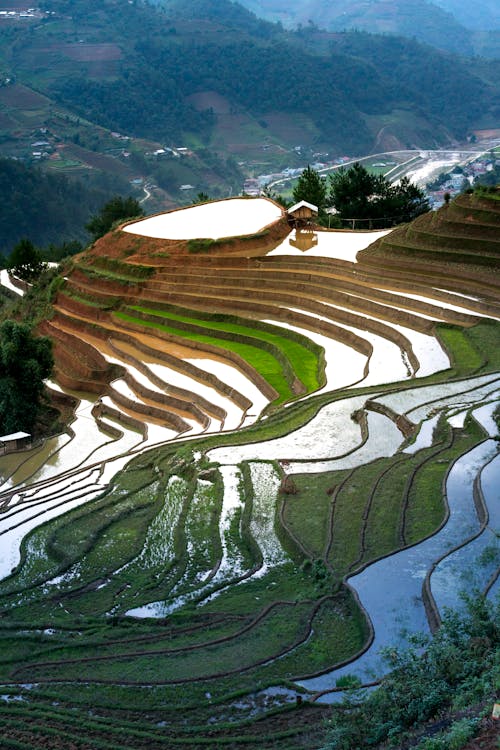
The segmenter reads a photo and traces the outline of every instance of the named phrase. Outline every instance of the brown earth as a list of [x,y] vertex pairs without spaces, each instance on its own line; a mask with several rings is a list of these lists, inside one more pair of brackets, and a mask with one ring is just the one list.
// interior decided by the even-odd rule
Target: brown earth
[[20,84],[12,85],[0,88],[0,103],[20,109],[37,109],[46,107],[50,100]]
[[59,49],[69,58],[75,61],[85,62],[106,61],[113,61],[120,60],[123,56],[121,48],[116,44],[112,43],[92,44],[87,44],[68,44],[52,45],[49,49]]
[[[103,257],[120,259],[125,258],[128,263],[134,264],[145,264],[155,266],[166,266],[166,259],[170,256],[186,255],[189,259],[196,253],[189,253],[189,241],[183,240],[155,239],[120,231],[121,228],[106,235],[97,241],[85,254],[85,258],[91,262],[94,257]],[[284,217],[266,228],[266,235],[258,233],[255,238],[235,237],[225,238],[215,241],[210,247],[210,253],[227,253],[231,255],[248,257],[266,254],[280,243],[290,231],[287,221]]]
[[125,177],[129,177],[131,173],[128,167],[113,157],[91,151],[75,144],[65,144],[60,149],[64,157],[73,157],[90,166],[107,172]]

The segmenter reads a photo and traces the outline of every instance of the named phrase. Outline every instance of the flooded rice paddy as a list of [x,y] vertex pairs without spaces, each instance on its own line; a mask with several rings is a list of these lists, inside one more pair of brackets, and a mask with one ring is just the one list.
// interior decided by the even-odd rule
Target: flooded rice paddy
[[280,219],[283,211],[272,201],[262,198],[249,199],[243,198],[234,198],[227,200],[201,204],[155,216],[128,225],[124,228],[125,232],[153,238],[184,240],[203,238],[215,239],[224,237],[241,236],[256,233]]
[[[473,498],[473,487],[477,472],[496,455],[497,447],[494,441],[487,440],[457,460],[448,474],[446,489],[450,513],[448,521],[440,532],[420,543],[375,562],[360,573],[349,578],[348,582],[355,590],[371,620],[374,630],[374,639],[367,651],[352,663],[321,676],[299,683],[305,688],[316,691],[333,690],[339,678],[348,674],[358,676],[363,683],[372,682],[374,675],[381,676],[387,668],[380,650],[386,647],[406,646],[411,633],[428,632],[429,628],[422,597],[422,585],[431,566],[450,550],[466,541],[479,526]],[[342,697],[337,693],[330,693],[322,697],[322,702],[336,702]],[[455,606],[460,604],[459,592],[456,586],[453,596],[448,596],[448,603]]]
[[[257,581],[291,561],[280,540],[277,510],[282,476],[351,470],[403,452],[410,457],[433,446],[440,419],[460,430],[471,412],[484,428],[484,441],[455,460],[444,483],[450,515],[437,534],[365,567],[348,578],[374,628],[375,638],[369,649],[352,663],[301,683],[308,691],[331,690],[342,675],[355,674],[367,682],[385,671],[380,648],[405,644],[410,633],[429,630],[421,589],[426,577],[438,614],[446,607],[461,608],[463,590],[477,588],[493,596],[499,589],[500,464],[493,411],[500,393],[499,374],[419,387],[418,379],[450,368],[450,360],[437,338],[392,321],[378,320],[387,326],[387,338],[368,330],[374,317],[357,311],[357,325],[338,325],[348,333],[354,333],[373,348],[370,356],[362,355],[342,342],[288,323],[270,321],[310,339],[324,348],[326,383],[318,394],[358,385],[374,387],[370,394],[348,395],[322,406],[308,423],[280,438],[212,448],[202,459],[211,466],[190,483],[174,474],[163,487],[164,497],[141,542],[142,550],[99,585],[106,588],[114,575],[126,581],[143,571],[174,567],[179,558],[177,528],[182,527],[185,538],[185,558],[171,587],[146,596],[139,590],[128,601],[118,595],[109,611],[137,618],[163,618],[187,605],[211,603],[231,587]],[[179,370],[148,354],[137,367],[102,345],[107,362],[124,366],[130,377],[115,379],[101,400],[109,433],[100,428],[92,412],[96,404],[90,397],[80,400],[70,434],[63,434],[30,451],[0,458],[0,511],[0,577],[7,577],[20,562],[22,541],[37,526],[98,497],[107,489],[114,475],[150,447],[230,431],[257,423],[270,403],[256,385],[233,365],[186,348],[179,358]],[[172,212],[128,225],[126,232],[169,239],[212,238],[256,232],[281,217],[281,211],[270,201],[235,199]],[[269,255],[313,255],[355,262],[356,253],[387,232],[319,232],[305,238],[295,231]],[[181,411],[187,429],[182,434],[138,409],[157,396],[174,395],[182,390],[204,404],[209,422]],[[85,558],[45,583],[54,592],[75,586],[92,562]],[[452,311],[469,312],[466,295],[457,295],[456,305],[417,295],[405,295]],[[411,442],[396,425],[396,415],[406,415],[417,427]],[[34,562],[43,552],[29,536],[26,549]],[[348,308],[331,306],[332,318],[306,313],[313,319],[335,322],[336,311],[349,312]],[[380,413],[365,406],[368,398],[395,413]],[[256,561],[249,559],[246,532],[257,550]],[[402,381],[391,394],[376,387]],[[478,514],[478,491],[482,494],[485,515]],[[335,694],[326,694],[324,701],[336,700]],[[140,386],[151,392],[141,398]],[[138,359],[138,349],[127,352]],[[192,459],[193,477],[198,459]]]
[[335,230],[310,233],[294,230],[280,245],[268,253],[268,257],[280,255],[320,257],[337,259],[355,262],[357,253],[388,233],[392,230],[372,231],[366,232],[360,231],[354,232]]

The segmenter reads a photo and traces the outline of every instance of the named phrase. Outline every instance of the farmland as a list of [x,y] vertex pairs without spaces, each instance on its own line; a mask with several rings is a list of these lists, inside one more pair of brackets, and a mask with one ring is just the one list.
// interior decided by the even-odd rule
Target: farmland
[[39,331],[53,338],[56,363],[52,390],[63,389],[81,398],[69,431],[22,455],[1,457],[1,676],[3,737],[13,748],[67,742],[78,748],[201,747],[309,748],[321,746],[326,721],[350,674],[367,685],[384,675],[380,646],[405,646],[408,634],[437,629],[445,606],[461,607],[460,591],[472,580],[489,597],[497,592],[499,556],[494,492],[498,473],[499,301],[497,274],[499,203],[492,197],[467,194],[435,214],[371,241],[367,232],[357,258],[342,249],[352,233],[319,231],[309,250],[297,252],[284,215],[256,233],[203,242],[203,226],[194,253],[192,239],[148,238],[118,227],[74,260]]

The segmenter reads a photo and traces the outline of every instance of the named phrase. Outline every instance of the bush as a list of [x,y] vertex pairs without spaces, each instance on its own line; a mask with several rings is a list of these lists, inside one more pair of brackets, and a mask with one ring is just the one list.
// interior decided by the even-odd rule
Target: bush
[[[453,708],[462,695],[477,701],[494,698],[499,666],[500,624],[500,600],[494,604],[481,597],[466,599],[467,612],[464,616],[453,612],[446,613],[441,627],[433,639],[424,637],[414,638],[413,647],[405,651],[390,650],[384,655],[392,671],[382,680],[379,688],[362,701],[346,699],[345,710],[334,713],[328,739],[323,750],[354,750],[372,747],[389,739],[395,744],[405,732],[430,719],[440,712]],[[464,720],[455,723],[443,738],[426,738],[419,750],[435,750],[445,748],[457,750],[471,737],[477,725],[476,720]]]
[[475,734],[479,725],[480,719],[476,718],[469,719],[465,718],[454,723],[448,731],[439,735],[438,737],[427,738],[421,741],[417,746],[417,750],[461,750],[464,746]]

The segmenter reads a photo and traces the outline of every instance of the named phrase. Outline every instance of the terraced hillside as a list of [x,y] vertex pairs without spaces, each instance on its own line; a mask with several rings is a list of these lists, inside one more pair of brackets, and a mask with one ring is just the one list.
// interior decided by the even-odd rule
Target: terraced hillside
[[460,591],[476,587],[493,597],[499,589],[498,428],[494,417],[500,390],[500,300],[497,258],[500,204],[494,197],[466,197],[391,234],[289,231],[284,216],[250,236],[212,239],[178,240],[144,237],[140,223],[113,232],[76,259],[57,295],[53,315],[40,328],[55,341],[55,388],[77,392],[81,399],[71,431],[25,453],[0,457],[0,557],[1,719],[4,747],[147,748],[200,747],[319,748],[330,711],[352,673],[367,685],[385,674],[379,647],[404,644],[409,633],[438,628],[444,606],[461,607]]

